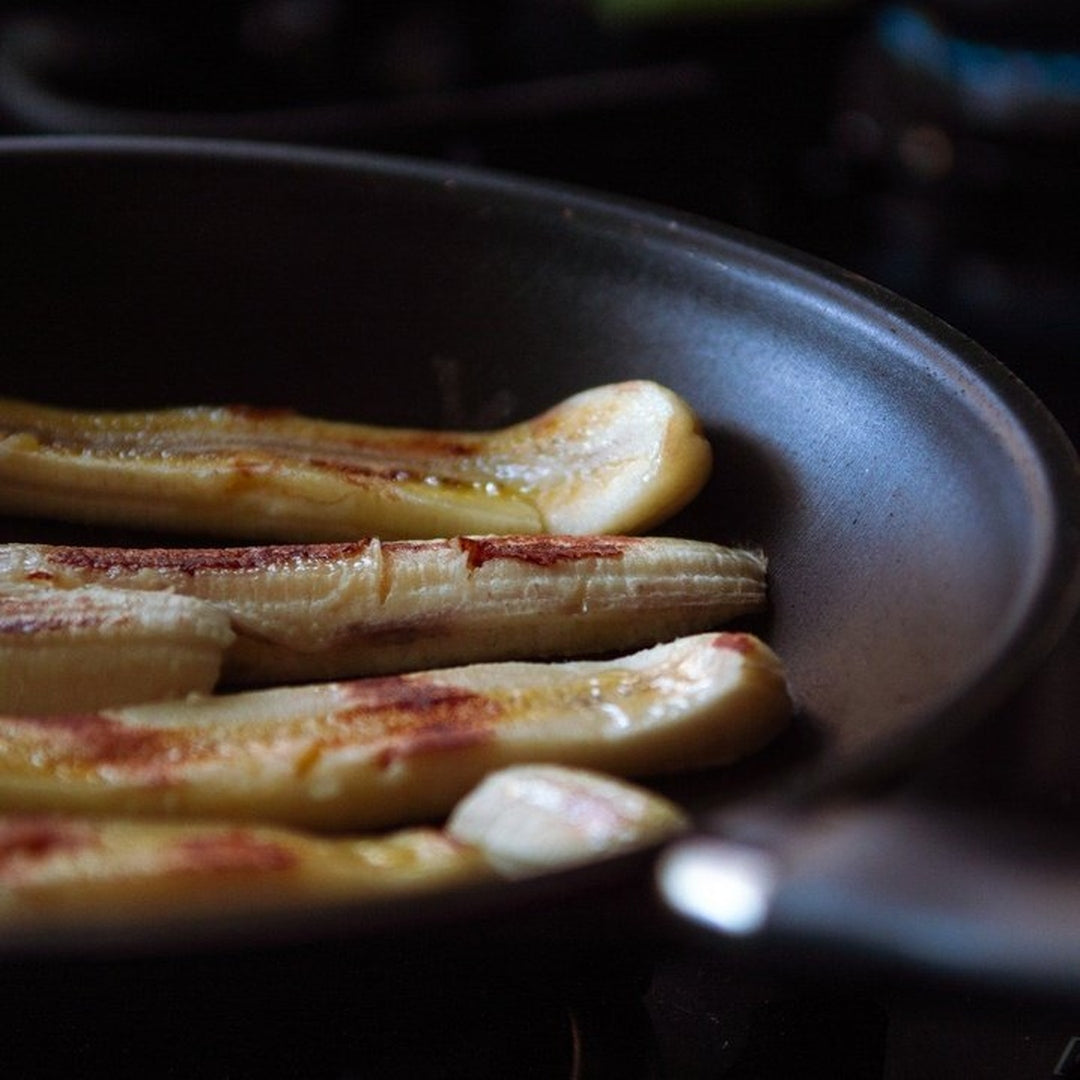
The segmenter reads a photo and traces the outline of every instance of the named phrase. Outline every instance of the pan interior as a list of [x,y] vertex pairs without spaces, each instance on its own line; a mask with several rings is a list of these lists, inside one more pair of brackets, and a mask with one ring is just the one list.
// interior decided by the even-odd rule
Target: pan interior
[[[1028,393],[975,347],[920,312],[863,282],[713,226],[508,179],[390,159],[244,146],[174,142],[13,140],[0,154],[0,303],[4,309],[0,393],[57,403],[110,408],[240,401],[374,423],[483,428],[523,418],[586,386],[629,378],[656,378],[685,396],[699,412],[716,449],[716,471],[701,498],[658,532],[761,545],[770,556],[772,612],[762,631],[787,662],[806,723],[831,761],[844,761],[939,722],[949,710],[981,706],[1016,682],[1035,653],[1030,641],[1061,622],[1076,593],[1062,537],[1077,496],[1061,486],[1072,467],[1064,441]],[[27,535],[28,524],[7,522],[6,535]]]

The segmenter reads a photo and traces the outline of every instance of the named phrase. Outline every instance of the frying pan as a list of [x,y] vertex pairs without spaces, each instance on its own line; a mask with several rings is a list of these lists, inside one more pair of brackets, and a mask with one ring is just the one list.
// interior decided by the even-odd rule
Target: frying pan
[[[78,406],[122,408],[188,403],[243,402],[376,423],[479,428],[510,424],[592,384],[642,377],[668,384],[697,408],[715,449],[716,471],[700,498],[657,532],[762,546],[771,559],[771,611],[758,628],[787,663],[800,717],[789,736],[745,766],[667,783],[666,790],[702,813],[809,807],[826,797],[872,790],[959,737],[1016,689],[1059,640],[1079,600],[1080,491],[1072,448],[1040,401],[979,347],[923,311],[858,277],[730,229],[648,207],[509,177],[390,157],[245,143],[110,137],[9,139],[0,145],[0,300],[3,330],[0,393]],[[334,908],[304,917],[106,931],[80,928],[46,938],[0,938],[4,954],[274,945],[332,937],[402,941],[433,928],[552,908],[626,878],[649,893],[651,860],[632,857],[543,879],[383,909]],[[6,538],[42,537],[39,524],[8,521]]]

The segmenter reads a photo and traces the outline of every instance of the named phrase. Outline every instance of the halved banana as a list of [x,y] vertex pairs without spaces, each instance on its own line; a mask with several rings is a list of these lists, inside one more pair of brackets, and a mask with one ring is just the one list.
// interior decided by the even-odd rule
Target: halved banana
[[381,836],[325,837],[268,825],[148,821],[19,814],[0,815],[0,928],[92,921],[204,917],[208,914],[286,908],[300,904],[386,901],[470,885],[503,876],[543,873],[658,843],[685,828],[685,816],[669,802],[640,788],[590,773],[553,767],[511,768],[489,778],[458,807],[446,828],[416,827]]
[[554,762],[628,776],[658,774],[730,762],[762,747],[786,726],[793,708],[779,659],[761,641],[747,634],[718,633],[687,637],[615,660],[485,664],[388,677],[263,690],[58,717],[0,717],[0,809],[191,816],[274,821],[330,828],[375,828],[440,817],[489,771],[520,762]]
[[[676,538],[595,536],[485,536],[442,540],[382,542],[376,539],[348,543],[221,549],[117,549],[16,544],[0,546],[0,584],[32,581],[62,591],[94,584],[134,590],[167,590],[211,602],[228,615],[237,638],[225,654],[224,680],[235,683],[279,683],[391,673],[484,660],[557,658],[624,651],[716,627],[729,619],[764,608],[766,562],[762,553]],[[94,704],[122,704],[138,701],[119,681],[114,701]]]
[[192,692],[209,692],[219,680],[224,653],[234,640],[227,614],[208,602],[166,592],[142,594],[96,586],[67,590],[4,581],[0,586],[0,712],[44,714],[98,709],[107,705],[172,698]]
[[667,839],[687,828],[688,818],[675,804],[639,786],[591,771],[554,765],[536,764],[504,768],[486,777],[453,810],[445,828],[452,837],[482,849],[488,862],[504,877],[523,877],[589,862]]
[[389,836],[334,840],[255,823],[141,821],[133,818],[83,818],[60,815],[9,813],[0,815],[0,934],[7,926],[46,925],[106,920],[130,922],[139,918],[191,917],[289,907],[317,901],[374,901],[473,883],[493,876],[480,850],[462,845],[436,828],[411,828]]
[[272,540],[309,541],[351,539],[372,534],[390,538],[455,536],[464,533],[615,533],[644,531],[684,505],[701,489],[711,466],[711,450],[690,407],[671,391],[649,381],[630,381],[581,392],[535,418],[489,433],[386,428],[306,418],[283,411],[220,406],[123,413],[91,413],[0,399],[0,510],[18,514]]

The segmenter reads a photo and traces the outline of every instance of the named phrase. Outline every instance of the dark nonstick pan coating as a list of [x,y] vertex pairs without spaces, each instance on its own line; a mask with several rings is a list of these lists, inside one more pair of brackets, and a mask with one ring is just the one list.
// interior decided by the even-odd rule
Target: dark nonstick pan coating
[[[415,162],[296,149],[177,141],[12,139],[0,145],[0,393],[74,405],[117,408],[187,403],[242,402],[377,423],[478,428],[520,420],[586,386],[635,377],[655,378],[685,396],[700,413],[716,451],[716,472],[700,499],[657,532],[763,546],[771,560],[771,613],[760,629],[788,665],[802,715],[789,744],[741,777],[701,776],[689,786],[707,805],[841,782],[900,767],[1000,701],[1043,658],[1076,605],[1078,500],[1073,451],[1041,404],[982,350],[918,309],[856,277],[714,225],[566,190]],[[41,535],[13,521],[6,536]],[[405,908],[390,919],[406,926],[418,913]]]

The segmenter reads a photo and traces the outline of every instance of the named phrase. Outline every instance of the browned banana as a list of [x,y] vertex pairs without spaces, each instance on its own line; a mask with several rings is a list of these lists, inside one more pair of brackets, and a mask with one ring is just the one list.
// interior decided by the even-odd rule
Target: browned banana
[[189,816],[272,821],[330,828],[377,828],[443,816],[484,774],[513,763],[553,762],[628,776],[664,773],[730,762],[762,747],[787,724],[792,707],[780,661],[761,641],[747,634],[718,633],[690,636],[615,660],[485,664],[381,678],[272,689],[56,717],[0,717],[0,809]]
[[509,769],[490,777],[459,804],[446,829],[419,826],[384,835],[330,838],[262,824],[175,822],[80,818],[54,814],[0,814],[0,929],[85,924],[91,922],[178,919],[316,904],[385,902],[475,884],[495,877],[542,873],[663,841],[686,826],[684,816],[670,803],[642,789],[598,775],[548,766]]
[[135,412],[84,412],[0,398],[0,511],[69,520],[284,541],[350,540],[370,534],[390,538],[440,537],[471,533],[635,533],[647,530],[689,501],[703,485],[711,466],[710,447],[690,406],[669,390],[649,381],[632,381],[586,390],[533,418],[493,432],[447,432],[373,426],[307,418],[284,411],[222,406]]
[[[456,539],[219,549],[114,549],[14,544],[0,546],[0,584],[32,581],[64,591],[90,585],[149,591],[168,590],[211,602],[227,613],[237,638],[225,655],[225,679],[232,682],[292,682],[390,673],[485,660],[557,658],[624,651],[716,627],[728,619],[761,609],[765,602],[765,559],[760,553],[678,538],[489,536]],[[137,701],[127,692],[112,703]]]

